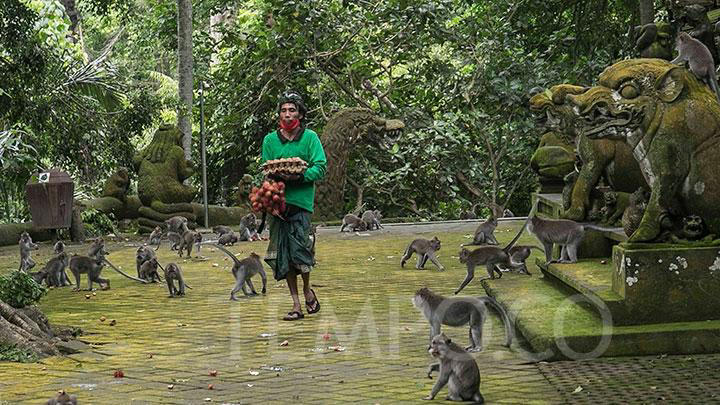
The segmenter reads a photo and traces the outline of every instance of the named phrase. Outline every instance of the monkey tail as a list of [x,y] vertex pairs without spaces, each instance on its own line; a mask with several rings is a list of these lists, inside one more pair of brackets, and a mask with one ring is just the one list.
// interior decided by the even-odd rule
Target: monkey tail
[[240,263],[240,262],[235,255],[230,252],[222,246],[218,244],[215,244],[215,246],[232,258],[235,263],[235,264],[239,265]]
[[545,252],[545,250],[535,245],[529,245],[527,246],[531,249],[535,249],[539,251],[544,254]]
[[141,282],[141,283],[145,284],[149,283],[149,281],[134,277],[127,274],[120,270],[115,266],[108,260],[104,259],[102,260],[117,272],[129,279]]
[[623,228],[613,227],[604,227],[592,224],[580,224],[582,225],[584,229],[586,229],[604,232],[614,232],[619,230]]
[[715,73],[715,72],[714,68],[710,73],[710,78],[709,83],[710,81],[710,86],[715,93],[717,99],[720,104],[720,91]]
[[482,303],[491,307],[499,314],[502,320],[505,327],[506,337],[504,345],[509,348],[511,344],[514,337],[514,329],[509,315],[505,309],[498,303],[496,299],[490,296],[477,297]]

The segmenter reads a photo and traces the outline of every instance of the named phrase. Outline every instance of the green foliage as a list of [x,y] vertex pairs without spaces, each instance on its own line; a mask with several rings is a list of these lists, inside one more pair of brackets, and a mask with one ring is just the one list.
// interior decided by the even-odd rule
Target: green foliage
[[116,233],[114,220],[114,216],[112,213],[106,214],[101,211],[94,209],[86,209],[82,211],[81,216],[86,232],[90,237],[104,236],[111,233]]
[[0,301],[3,301],[15,308],[20,308],[37,303],[47,292],[46,288],[36,283],[30,275],[24,272],[18,271],[14,271],[4,276],[0,277]]
[[33,363],[38,360],[38,356],[31,351],[7,345],[0,345],[0,361],[16,362],[23,363]]

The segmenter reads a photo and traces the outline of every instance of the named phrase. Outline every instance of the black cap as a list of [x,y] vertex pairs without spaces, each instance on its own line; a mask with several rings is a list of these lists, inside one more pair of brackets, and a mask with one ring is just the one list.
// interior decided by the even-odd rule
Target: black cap
[[288,90],[283,92],[279,99],[278,108],[278,113],[283,104],[289,103],[293,103],[304,118],[307,112],[307,110],[301,96],[298,92],[292,90]]

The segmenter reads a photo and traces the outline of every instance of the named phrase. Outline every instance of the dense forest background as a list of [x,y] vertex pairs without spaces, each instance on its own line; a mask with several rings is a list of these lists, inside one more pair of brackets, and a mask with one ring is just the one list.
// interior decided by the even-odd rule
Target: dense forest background
[[[511,190],[518,184],[507,206],[517,213],[528,212],[530,192],[536,188],[536,178],[526,167],[539,139],[527,103],[531,89],[561,83],[591,84],[604,67],[631,54],[628,28],[639,23],[638,1],[575,1],[369,0],[365,1],[313,0],[192,1],[192,42],[193,62],[192,159],[199,165],[199,90],[203,87],[210,203],[233,204],[236,185],[245,172],[257,176],[261,137],[275,128],[277,96],[290,87],[302,93],[310,110],[308,126],[320,133],[333,113],[345,107],[368,106],[384,117],[401,119],[407,124],[402,138],[387,151],[364,145],[353,151],[346,195],[348,211],[354,207],[359,187],[367,207],[383,209],[386,217],[411,215],[428,218],[453,218],[475,203],[493,201],[505,203]],[[146,145],[161,122],[175,122],[181,102],[178,93],[178,7],[189,7],[189,0],[0,0],[0,223],[29,219],[23,188],[32,172],[58,166],[75,177],[77,198],[97,196],[106,177],[120,166],[131,167],[133,153]],[[192,182],[199,187],[202,176],[193,176]]]

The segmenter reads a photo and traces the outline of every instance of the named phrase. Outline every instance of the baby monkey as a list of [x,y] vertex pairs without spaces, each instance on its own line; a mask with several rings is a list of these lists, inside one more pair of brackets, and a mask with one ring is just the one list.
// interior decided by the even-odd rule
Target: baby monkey
[[[234,294],[242,290],[245,296],[257,295],[253,285],[251,279],[255,274],[260,274],[262,281],[262,294],[266,294],[266,286],[267,280],[266,275],[259,255],[252,251],[246,259],[238,260],[236,256],[220,245],[215,245],[235,261],[232,270],[236,283],[230,294],[230,300],[238,301]],[[252,294],[248,293],[246,289],[246,283],[249,288]]]
[[75,395],[68,395],[64,390],[60,390],[54,398],[49,399],[46,403],[46,405],[77,405],[77,399]]
[[[168,288],[169,292],[169,297],[172,298],[185,295],[185,287],[190,288],[184,281],[180,267],[174,263],[170,263],[164,268],[160,267],[163,271]],[[175,281],[177,281],[177,288],[175,285]]]
[[431,364],[428,369],[428,378],[432,378],[431,373],[436,370],[440,373],[435,384],[426,400],[433,400],[440,390],[446,385],[448,386],[448,394],[445,400],[458,401],[472,401],[478,404],[484,403],[484,399],[479,390],[480,378],[479,368],[473,357],[441,332],[432,338],[432,342],[428,351],[432,357],[438,359],[439,363]]
[[159,262],[158,262],[156,257],[152,257],[141,264],[139,278],[144,280],[148,280],[152,283],[162,281],[159,275],[157,270],[159,266]]
[[158,250],[161,244],[162,236],[164,232],[160,226],[156,226],[148,238],[148,239],[145,244],[152,246],[153,245],[157,245],[155,248],[156,252]]
[[416,269],[423,269],[428,259],[429,259],[437,266],[440,271],[444,270],[444,266],[439,263],[435,254],[441,247],[441,241],[435,236],[432,240],[422,239],[416,239],[412,241],[408,247],[407,247],[401,260],[401,267],[403,267],[407,260],[411,258],[413,253],[417,253],[418,256],[416,265]]

